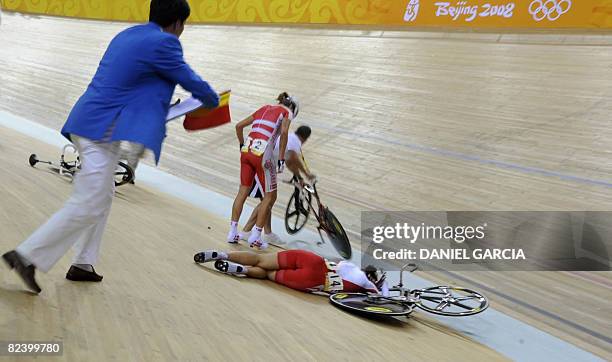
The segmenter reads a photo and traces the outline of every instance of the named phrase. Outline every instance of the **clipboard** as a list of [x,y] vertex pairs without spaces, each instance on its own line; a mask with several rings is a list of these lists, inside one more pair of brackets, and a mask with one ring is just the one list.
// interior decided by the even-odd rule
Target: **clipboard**
[[[176,104],[171,106],[168,113],[166,118],[166,122],[168,122],[193,112],[203,107],[203,103],[199,100],[192,96],[187,99]],[[218,94],[220,98],[225,94],[231,92],[231,90],[227,90]]]

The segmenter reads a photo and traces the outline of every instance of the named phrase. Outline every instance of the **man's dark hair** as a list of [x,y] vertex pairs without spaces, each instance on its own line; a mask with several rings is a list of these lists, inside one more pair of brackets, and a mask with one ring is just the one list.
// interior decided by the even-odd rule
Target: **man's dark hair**
[[307,140],[310,137],[311,133],[311,128],[308,126],[303,125],[299,127],[296,129],[295,134],[302,138],[303,140]]
[[162,27],[170,26],[179,20],[184,23],[190,15],[190,7],[187,0],[151,0],[149,21],[154,22]]

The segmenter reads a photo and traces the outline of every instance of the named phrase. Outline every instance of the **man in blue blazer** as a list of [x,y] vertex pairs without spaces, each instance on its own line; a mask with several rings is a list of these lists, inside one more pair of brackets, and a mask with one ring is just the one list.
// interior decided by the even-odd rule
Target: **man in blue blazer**
[[35,267],[47,273],[73,244],[76,253],[66,278],[75,281],[102,281],[102,276],[97,274],[93,267],[97,260],[103,233],[110,210],[114,191],[114,172],[120,156],[119,141],[128,141],[140,144],[153,151],[157,163],[160,157],[161,148],[166,132],[166,117],[175,86],[179,84],[207,107],[214,108],[219,104],[218,94],[185,63],[179,38],[183,31],[185,22],[191,13],[187,0],[152,0],[150,7],[150,23],[125,29],[111,41],[88,88],[74,106],[61,132],[76,145],[80,155],[81,167],[74,180],[72,195],[62,208],[28,238],[14,250],[2,256],[10,267],[15,269],[30,289],[38,294],[41,290],[35,279]]

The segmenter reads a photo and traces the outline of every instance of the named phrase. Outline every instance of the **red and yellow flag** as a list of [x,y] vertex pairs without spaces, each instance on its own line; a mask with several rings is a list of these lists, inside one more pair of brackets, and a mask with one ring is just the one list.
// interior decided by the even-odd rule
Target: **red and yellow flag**
[[231,91],[229,90],[219,94],[219,103],[218,107],[213,109],[205,108],[200,108],[186,115],[183,124],[185,130],[192,131],[196,131],[216,127],[230,122],[231,120],[229,102]]

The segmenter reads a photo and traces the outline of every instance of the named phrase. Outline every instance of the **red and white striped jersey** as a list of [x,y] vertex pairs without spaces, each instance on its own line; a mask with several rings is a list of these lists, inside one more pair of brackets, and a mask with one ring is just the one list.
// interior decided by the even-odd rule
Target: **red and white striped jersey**
[[285,117],[291,119],[292,117],[290,110],[280,105],[267,105],[262,107],[253,114],[254,119],[248,137],[251,140],[262,140],[266,145],[266,149],[269,145],[272,149],[280,132],[282,121]]

